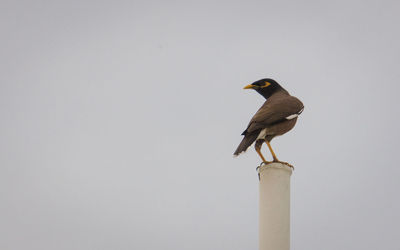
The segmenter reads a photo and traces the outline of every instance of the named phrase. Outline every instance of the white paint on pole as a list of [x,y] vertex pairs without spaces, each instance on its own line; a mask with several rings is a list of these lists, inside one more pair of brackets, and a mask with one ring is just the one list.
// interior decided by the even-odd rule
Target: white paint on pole
[[258,172],[260,177],[259,192],[259,250],[290,250],[290,177],[292,173],[292,168],[282,163],[269,163],[258,168]]

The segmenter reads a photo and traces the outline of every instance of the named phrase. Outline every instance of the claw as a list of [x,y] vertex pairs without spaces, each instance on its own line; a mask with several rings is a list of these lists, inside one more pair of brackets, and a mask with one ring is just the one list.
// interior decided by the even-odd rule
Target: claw
[[262,167],[260,166],[266,165],[271,163],[273,163],[268,161],[264,161],[260,163],[259,167]]
[[290,169],[291,167],[293,171],[294,170],[294,166],[286,162],[284,162],[278,161],[278,162],[286,165],[290,167]]

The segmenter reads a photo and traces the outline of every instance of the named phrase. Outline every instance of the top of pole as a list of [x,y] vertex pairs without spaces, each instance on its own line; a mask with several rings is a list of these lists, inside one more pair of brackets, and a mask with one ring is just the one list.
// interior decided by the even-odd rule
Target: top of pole
[[268,169],[279,169],[284,171],[288,171],[290,175],[292,174],[293,170],[293,168],[288,165],[284,163],[276,162],[271,162],[273,163],[263,164],[261,165],[256,169],[259,175],[264,171]]

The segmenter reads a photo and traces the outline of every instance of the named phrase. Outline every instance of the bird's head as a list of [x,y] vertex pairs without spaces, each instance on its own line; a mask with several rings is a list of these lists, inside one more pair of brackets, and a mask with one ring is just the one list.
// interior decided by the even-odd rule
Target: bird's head
[[269,98],[271,95],[280,90],[284,90],[285,91],[275,80],[269,78],[265,78],[252,83],[244,87],[244,89],[252,89],[256,90],[259,94],[263,95],[265,98]]

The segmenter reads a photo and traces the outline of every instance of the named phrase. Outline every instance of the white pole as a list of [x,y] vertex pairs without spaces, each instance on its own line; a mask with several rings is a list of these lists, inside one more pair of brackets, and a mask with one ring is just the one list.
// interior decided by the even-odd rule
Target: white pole
[[290,177],[292,173],[292,168],[282,163],[269,163],[258,168],[259,178],[260,176],[259,193],[259,250],[290,250]]

